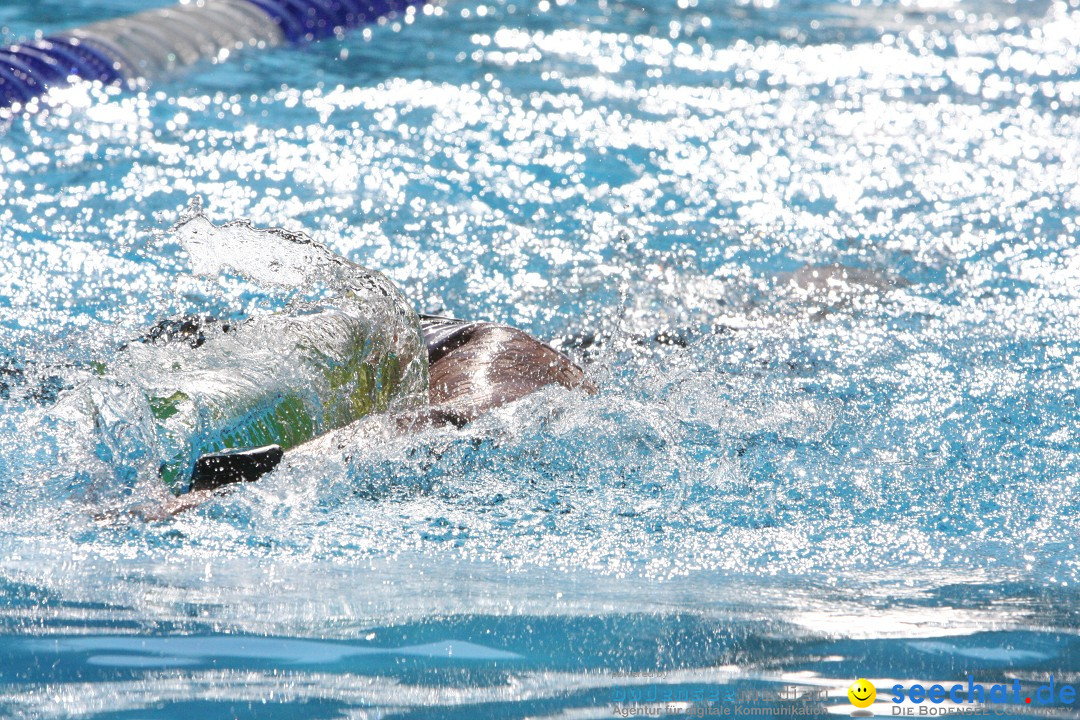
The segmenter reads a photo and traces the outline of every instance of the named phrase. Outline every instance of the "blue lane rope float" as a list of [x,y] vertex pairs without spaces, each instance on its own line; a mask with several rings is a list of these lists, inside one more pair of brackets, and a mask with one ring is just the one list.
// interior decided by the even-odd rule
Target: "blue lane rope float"
[[193,0],[179,4],[100,22],[24,43],[0,48],[0,109],[20,110],[54,87],[63,87],[79,80],[130,86],[162,76],[201,61],[222,61],[235,50],[303,43],[326,38],[422,4],[429,0]]

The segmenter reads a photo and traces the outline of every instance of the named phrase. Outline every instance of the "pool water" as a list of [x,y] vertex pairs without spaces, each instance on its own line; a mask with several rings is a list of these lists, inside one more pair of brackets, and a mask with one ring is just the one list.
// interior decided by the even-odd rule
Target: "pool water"
[[[660,708],[665,693],[692,708],[751,707],[780,716],[794,707],[769,695],[795,684],[825,692],[807,708],[848,715],[847,685],[860,676],[878,684],[877,714],[890,715],[892,684],[1020,681],[1028,693],[1043,682],[1080,683],[1080,44],[1080,4],[1075,0],[856,2],[478,2],[463,0],[321,44],[250,54],[133,92],[78,87],[58,92],[51,110],[6,121],[0,139],[0,716],[140,718],[613,717],[620,707]],[[160,318],[189,311],[231,317],[282,309],[284,301],[235,276],[196,277],[168,229],[192,195],[202,195],[208,217],[304,230],[339,253],[388,275],[422,311],[512,323],[550,341],[585,364],[598,396],[551,389],[470,425],[309,458],[164,523],[147,523],[89,500],[78,469],[48,466],[49,449],[62,440],[45,411],[87,368]],[[144,9],[137,0],[73,4],[52,1],[0,6],[2,42]],[[1075,716],[1073,705],[1054,701],[1052,715]]]

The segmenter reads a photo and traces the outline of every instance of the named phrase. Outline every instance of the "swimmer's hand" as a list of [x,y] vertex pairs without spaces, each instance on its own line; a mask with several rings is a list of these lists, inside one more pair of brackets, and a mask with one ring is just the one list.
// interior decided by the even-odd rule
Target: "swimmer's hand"
[[196,462],[195,467],[190,483],[190,491],[213,490],[229,484],[255,481],[275,468],[282,460],[285,451],[278,445],[274,444],[261,447],[229,450],[202,455]]
[[282,448],[276,444],[263,447],[221,451],[202,455],[196,462],[188,492],[178,497],[169,495],[160,502],[137,507],[130,511],[132,515],[148,522],[165,520],[179,513],[200,505],[231,484],[255,481],[274,469],[281,461],[284,455]]

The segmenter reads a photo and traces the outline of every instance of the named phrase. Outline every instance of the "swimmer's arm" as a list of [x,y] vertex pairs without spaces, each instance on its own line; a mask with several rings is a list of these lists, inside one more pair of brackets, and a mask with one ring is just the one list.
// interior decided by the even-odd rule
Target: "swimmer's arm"
[[226,490],[202,490],[189,492],[179,496],[173,496],[166,493],[161,501],[138,506],[130,511],[131,515],[145,522],[159,522],[167,520],[183,512],[196,507],[218,495],[225,494]]
[[[176,497],[162,488],[160,499],[131,509],[130,514],[146,522],[163,522],[215,498],[227,495],[234,485],[257,480],[277,467],[283,458],[279,446],[265,447],[205,455],[200,458],[190,491]],[[446,408],[426,406],[392,414],[367,416],[340,430],[317,437],[293,449],[296,455],[321,455],[348,447],[358,447],[377,438],[414,433],[447,425],[461,426],[465,422],[458,414]],[[255,466],[249,461],[241,463],[235,462],[235,458],[249,458],[253,455],[265,462]]]

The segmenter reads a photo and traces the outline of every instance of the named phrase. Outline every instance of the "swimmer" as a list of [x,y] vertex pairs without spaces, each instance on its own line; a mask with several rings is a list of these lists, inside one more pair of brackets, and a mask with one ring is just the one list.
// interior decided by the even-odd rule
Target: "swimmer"
[[[420,315],[420,322],[428,368],[426,402],[418,407],[397,413],[398,426],[412,430],[449,425],[460,427],[489,411],[523,398],[549,385],[595,393],[595,385],[585,377],[584,371],[564,354],[517,328],[490,322],[475,322],[434,315]],[[194,465],[189,486],[192,491],[212,489],[228,483],[255,479],[274,467],[283,455],[283,451],[299,444],[291,441],[296,434],[286,421],[277,426],[260,417],[250,423],[257,431],[249,430],[246,439],[271,437],[278,441],[266,446],[239,448],[201,455]],[[186,317],[161,322],[142,338],[143,342],[183,342],[199,348],[205,343],[207,329],[220,325],[213,317]],[[357,413],[353,419],[359,419],[367,413]],[[220,332],[230,332],[227,325]]]
[[[288,451],[376,413],[390,414],[401,433],[448,425],[461,426],[486,413],[550,385],[596,392],[581,368],[563,354],[518,329],[499,324],[417,314],[391,281],[335,254],[305,236],[278,230],[259,230],[244,222],[217,227],[196,211],[173,230],[196,264],[210,259],[204,273],[228,268],[269,286],[322,288],[319,301],[291,304],[287,312],[258,316],[236,324],[195,316],[163,321],[123,349],[100,373],[93,392],[75,392],[73,397],[93,414],[96,428],[127,406],[148,420],[152,437],[141,438],[151,463],[170,493],[160,509],[140,509],[147,518],[163,517],[193,506],[227,484],[255,480],[274,469]],[[125,431],[139,424],[127,421]]]

